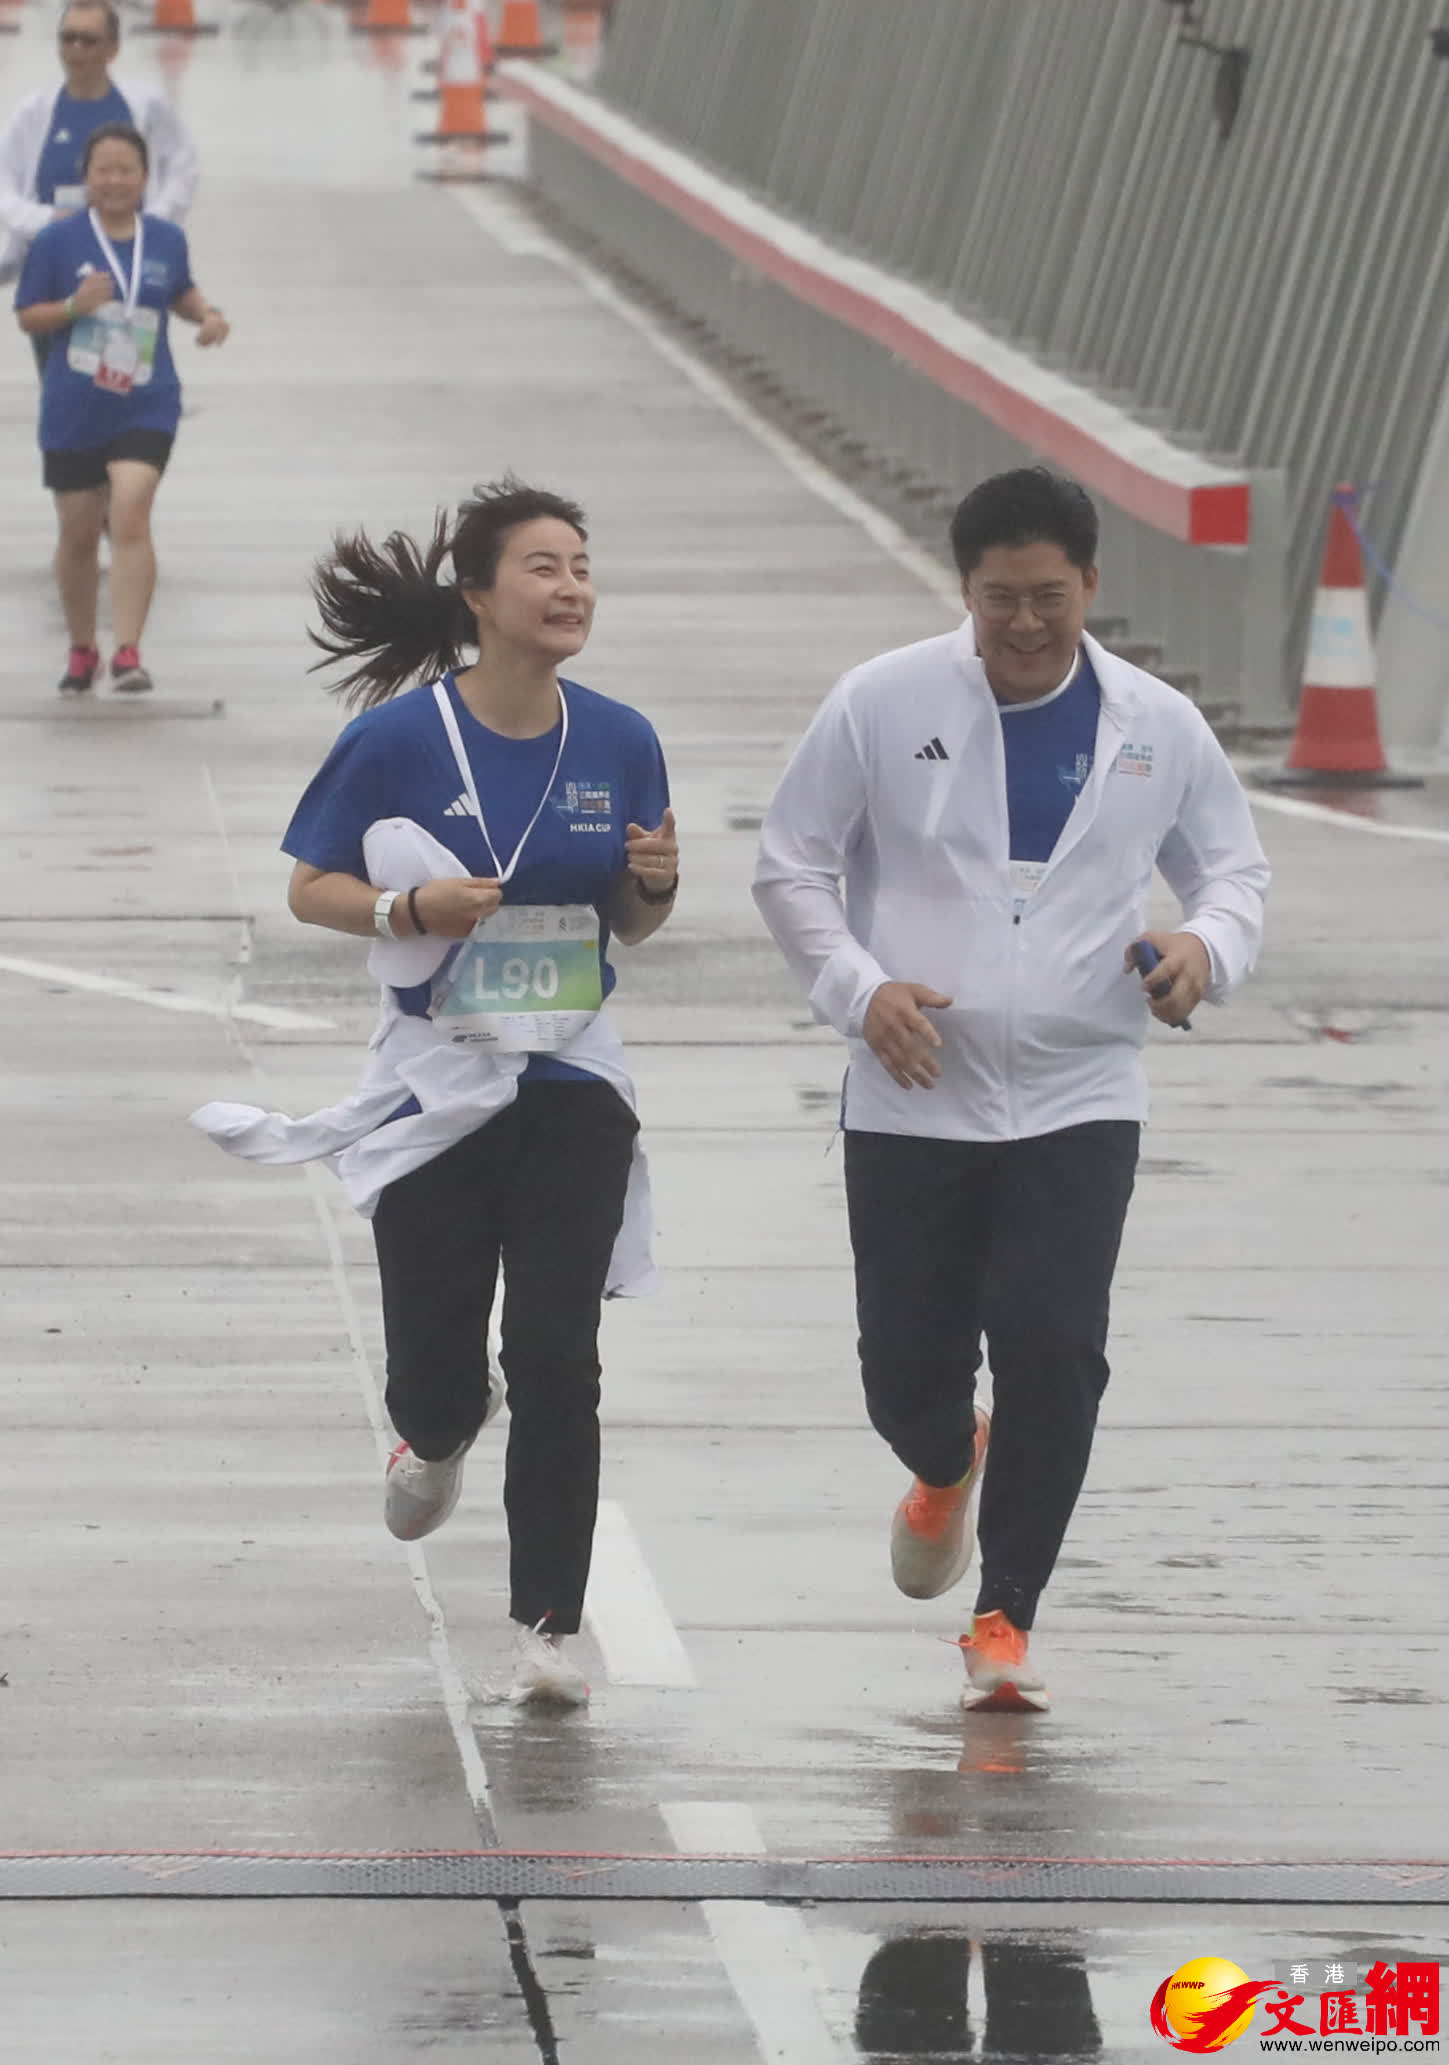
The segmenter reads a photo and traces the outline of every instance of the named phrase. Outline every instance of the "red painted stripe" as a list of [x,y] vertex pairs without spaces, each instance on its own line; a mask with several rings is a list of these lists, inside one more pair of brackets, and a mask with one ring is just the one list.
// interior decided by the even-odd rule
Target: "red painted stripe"
[[868,337],[1128,513],[1167,535],[1198,545],[1247,545],[1251,526],[1251,485],[1247,480],[1193,487],[1155,474],[1123,456],[1062,415],[963,357],[897,310],[784,251],[781,247],[737,222],[642,157],[607,139],[580,116],[562,108],[525,79],[513,75],[501,82],[508,93],[525,103],[532,113],[644,193],[796,297]]
[[1322,587],[1361,588],[1365,585],[1362,553],[1345,508],[1339,497],[1351,491],[1340,488],[1336,492],[1331,508],[1329,528],[1325,544],[1320,581]]

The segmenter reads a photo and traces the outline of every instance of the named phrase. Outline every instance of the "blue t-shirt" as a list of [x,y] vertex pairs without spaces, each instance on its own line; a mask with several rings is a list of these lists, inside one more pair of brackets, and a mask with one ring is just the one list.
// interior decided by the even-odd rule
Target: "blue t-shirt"
[[[142,268],[137,307],[155,312],[158,324],[150,376],[123,395],[96,386],[94,371],[71,364],[94,338],[96,326],[83,318],[53,337],[42,380],[39,441],[44,450],[94,450],[124,431],[144,429],[174,434],[181,414],[181,388],[169,347],[167,310],[192,287],[186,236],[178,225],[148,214],[143,217]],[[17,312],[38,303],[64,301],[90,271],[111,268],[86,212],[53,222],[39,233],[26,256],[14,299]],[[122,280],[130,284],[135,239],[112,243]],[[120,280],[116,281],[116,302],[124,301]]]
[[1043,863],[1050,858],[1080,792],[1093,768],[1101,689],[1085,651],[1070,681],[1051,695],[1028,704],[1000,704],[1005,753],[1011,860]]
[[[631,708],[571,682],[562,683],[570,719],[563,757],[550,785],[560,738],[559,725],[537,739],[514,739],[492,732],[467,710],[451,674],[445,677],[487,826],[487,839],[473,814],[430,686],[416,688],[364,713],[347,726],[303,795],[282,842],[285,853],[314,867],[367,879],[362,839],[373,822],[388,817],[408,817],[441,841],[475,877],[494,878],[504,869],[547,787],[548,797],[504,891],[504,903],[592,905],[600,910],[626,862],[626,825],[659,826],[669,802],[666,768],[658,739],[647,719]],[[534,1056],[525,1067],[525,1079],[575,1077],[583,1073],[549,1056]],[[395,991],[404,1012],[426,1016],[430,985]],[[606,921],[600,928],[601,981],[607,997],[617,981],[607,956],[609,935]]]
[[[46,204],[73,208],[86,205],[64,192],[84,187],[83,161],[86,143],[97,128],[110,123],[134,124],[131,108],[113,84],[102,98],[91,100],[76,97],[63,87],[57,98],[49,130],[38,163],[36,178],[36,199]],[[62,191],[61,202],[56,202],[57,189]]]

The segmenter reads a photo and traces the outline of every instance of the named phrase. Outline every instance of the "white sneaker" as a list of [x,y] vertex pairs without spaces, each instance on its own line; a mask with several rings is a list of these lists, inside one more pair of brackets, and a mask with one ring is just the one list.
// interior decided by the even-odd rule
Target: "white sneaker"
[[[420,1540],[442,1526],[455,1509],[461,1494],[463,1461],[476,1436],[465,1442],[449,1457],[431,1462],[416,1456],[405,1441],[392,1451],[386,1467],[384,1517],[389,1532],[402,1541]],[[482,1427],[490,1425],[504,1405],[504,1387],[496,1375],[490,1378],[489,1396]]]
[[547,1635],[539,1630],[520,1623],[516,1630],[514,1670],[510,1698],[514,1703],[543,1702],[580,1707],[589,1701],[589,1687],[581,1673],[563,1654],[562,1643],[564,1638]]
[[934,1599],[950,1589],[964,1576],[975,1550],[974,1512],[989,1441],[990,1417],[978,1405],[973,1466],[965,1479],[955,1486],[933,1487],[916,1478],[893,1516],[890,1547],[892,1574],[897,1588],[911,1599]]
[[456,1508],[461,1492],[464,1459],[471,1444],[471,1439],[446,1458],[432,1461],[418,1457],[405,1442],[393,1450],[386,1467],[384,1517],[388,1531],[399,1540],[409,1542],[422,1539],[442,1526]]

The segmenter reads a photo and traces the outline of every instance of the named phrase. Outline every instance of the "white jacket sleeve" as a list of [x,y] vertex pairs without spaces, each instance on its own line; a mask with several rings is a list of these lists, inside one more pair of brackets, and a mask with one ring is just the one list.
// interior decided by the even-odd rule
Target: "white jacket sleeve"
[[814,1016],[847,1037],[859,1037],[871,995],[890,977],[849,930],[841,884],[849,851],[865,823],[867,789],[863,757],[842,682],[821,707],[789,763],[764,820],[753,890],[761,914],[806,994]]
[[1182,930],[1194,933],[1208,947],[1213,977],[1207,993],[1208,1002],[1219,1002],[1253,970],[1262,936],[1264,903],[1271,872],[1260,842],[1246,795],[1223,750],[1205,722],[1201,720],[1194,765],[1176,822],[1159,851],[1158,866],[1183,907]]
[[200,161],[193,139],[176,111],[164,97],[157,93],[148,104],[144,126],[151,158],[152,172],[147,202],[148,212],[181,224],[194,201],[200,175]]
[[0,220],[11,234],[28,244],[55,218],[56,211],[49,205],[35,199],[29,190],[32,181],[38,96],[32,95],[16,109],[0,137]]

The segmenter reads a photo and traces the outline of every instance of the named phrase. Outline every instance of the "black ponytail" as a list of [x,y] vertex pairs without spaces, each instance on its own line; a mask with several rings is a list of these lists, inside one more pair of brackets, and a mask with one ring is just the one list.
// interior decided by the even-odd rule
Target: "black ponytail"
[[[340,662],[354,662],[350,671],[330,687],[352,707],[366,709],[389,699],[411,680],[433,680],[458,665],[463,649],[477,644],[477,623],[461,589],[491,590],[508,532],[525,523],[548,517],[565,522],[586,541],[585,518],[578,505],[547,490],[532,487],[510,475],[480,487],[460,507],[455,531],[440,512],[426,553],[408,535],[394,531],[378,546],[363,532],[335,538],[332,555],[318,563],[311,582],[323,629],[308,634],[324,655],[312,671]],[[451,555],[454,580],[440,581],[442,565]]]
[[448,520],[440,513],[425,554],[407,534],[392,532],[378,547],[364,531],[336,537],[331,555],[318,563],[311,583],[323,629],[308,634],[324,656],[312,670],[341,662],[356,663],[329,688],[353,708],[368,708],[387,700],[410,681],[434,679],[458,665],[463,648],[476,641],[476,623],[456,584],[440,582],[438,573],[451,550]]

